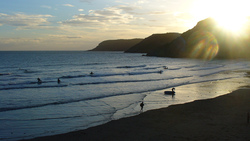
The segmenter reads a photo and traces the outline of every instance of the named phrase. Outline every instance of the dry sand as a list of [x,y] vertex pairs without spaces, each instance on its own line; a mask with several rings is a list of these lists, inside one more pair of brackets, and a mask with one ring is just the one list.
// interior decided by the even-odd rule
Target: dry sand
[[250,123],[246,120],[250,117],[247,116],[250,111],[250,89],[243,88],[226,95],[220,96],[216,98],[204,100],[199,100],[189,103],[170,106],[169,107],[145,112],[133,117],[125,118],[110,122],[102,125],[79,131],[58,135],[43,137],[32,139],[32,141],[64,141],[68,140],[73,141],[135,141],[171,141],[192,140],[202,141],[207,140],[211,141],[218,140],[250,141]]

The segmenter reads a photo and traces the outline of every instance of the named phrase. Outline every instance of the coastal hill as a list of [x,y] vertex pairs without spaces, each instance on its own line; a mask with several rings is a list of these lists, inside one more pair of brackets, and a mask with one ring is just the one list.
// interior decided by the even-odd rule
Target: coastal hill
[[226,30],[218,26],[216,22],[212,18],[208,18],[197,23],[195,27],[181,34],[181,36],[173,40],[170,44],[166,44],[163,48],[157,50],[153,50],[146,55],[151,56],[167,57],[186,58],[196,58],[200,59],[209,60],[214,58],[221,59],[249,58],[250,50],[250,31],[248,27],[245,32],[241,34],[236,34],[232,32]]
[[117,40],[107,40],[102,42],[95,48],[89,51],[124,51],[128,50],[128,49],[142,41],[144,39],[119,39]]
[[154,34],[144,39],[114,40],[109,40],[101,42],[98,46],[90,51],[124,51],[127,53],[147,53],[147,56],[169,57],[176,58],[195,58],[199,59],[210,60],[215,58],[220,59],[250,58],[250,27],[246,28],[244,32],[240,33],[234,33],[219,27],[215,20],[211,18],[206,19],[198,22],[196,26],[189,30],[181,34],[177,33],[172,33]]
[[160,48],[164,47],[164,45],[169,43],[181,35],[178,33],[166,33],[164,34],[154,34],[144,39],[144,40],[125,51],[127,53],[148,53],[156,50]]

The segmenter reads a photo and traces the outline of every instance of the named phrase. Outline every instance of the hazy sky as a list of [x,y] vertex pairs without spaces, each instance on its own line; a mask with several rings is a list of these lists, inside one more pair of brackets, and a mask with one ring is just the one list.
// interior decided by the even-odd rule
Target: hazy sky
[[0,50],[87,50],[96,47],[101,41],[111,39],[121,39],[144,38],[154,33],[179,32],[181,33],[193,27],[198,21],[209,17],[205,14],[201,15],[193,14],[198,12],[193,10],[196,9],[201,10],[207,6],[201,3],[197,7],[198,0],[15,0],[2,0],[0,6]]

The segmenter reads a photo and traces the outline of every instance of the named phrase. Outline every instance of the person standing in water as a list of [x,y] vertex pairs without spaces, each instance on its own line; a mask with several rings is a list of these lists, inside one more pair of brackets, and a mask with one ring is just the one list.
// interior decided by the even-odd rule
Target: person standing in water
[[143,100],[140,104],[141,110],[142,112],[143,110],[144,104]]
[[59,85],[60,83],[61,82],[59,78],[58,78],[57,82],[58,82]]

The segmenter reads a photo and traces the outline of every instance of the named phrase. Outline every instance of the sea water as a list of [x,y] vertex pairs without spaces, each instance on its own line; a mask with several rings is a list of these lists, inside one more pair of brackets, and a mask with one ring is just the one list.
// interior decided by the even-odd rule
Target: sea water
[[[21,52],[0,52],[0,140],[15,140],[32,138],[42,136],[58,134],[87,128],[105,123],[109,121],[125,117],[136,115],[141,113],[139,104],[143,100],[145,104],[144,111],[170,106],[168,105],[183,103],[199,99],[211,98],[232,91],[249,82],[243,80],[247,74],[246,71],[250,70],[249,61],[243,60],[212,60],[208,61],[191,59],[165,58],[155,57],[147,57],[140,54],[130,54],[119,52],[98,52],[76,51],[51,51]],[[176,96],[164,95],[164,90],[171,90],[172,86],[176,88]],[[232,82],[227,87],[223,81]],[[43,83],[37,83],[37,78],[41,79]],[[212,82],[216,87],[210,88]],[[223,89],[217,89],[220,84]],[[60,84],[56,81],[60,79]]]

